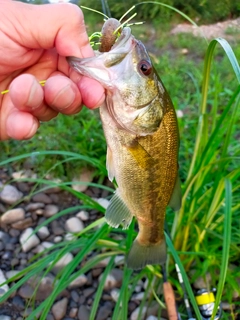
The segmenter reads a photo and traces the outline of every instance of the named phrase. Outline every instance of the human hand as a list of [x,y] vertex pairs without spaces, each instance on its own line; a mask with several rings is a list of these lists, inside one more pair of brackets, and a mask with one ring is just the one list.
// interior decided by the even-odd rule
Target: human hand
[[[89,43],[81,10],[77,6],[70,4],[53,4],[37,6],[9,0],[0,0],[0,14],[1,18],[0,31],[0,92],[9,89],[9,93],[0,96],[0,140],[12,138],[21,140],[31,138],[36,132],[39,126],[39,121],[47,121],[53,118],[60,112],[66,114],[75,114],[81,110],[82,103],[91,109],[99,106],[104,100],[104,89],[100,84],[93,80],[79,75],[70,68],[65,58],[67,56],[88,57],[93,55],[93,51]],[[39,84],[39,80],[46,80],[44,88]]]

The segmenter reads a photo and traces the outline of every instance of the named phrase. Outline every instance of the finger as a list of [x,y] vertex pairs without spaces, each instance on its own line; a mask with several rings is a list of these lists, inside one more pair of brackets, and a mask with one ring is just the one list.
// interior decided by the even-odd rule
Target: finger
[[55,47],[60,55],[67,56],[71,56],[84,57],[93,55],[93,51],[90,45],[86,31],[83,14],[81,10],[78,6],[71,4],[55,4],[38,6],[26,4],[18,2],[9,2],[11,1],[2,4],[10,8],[11,13],[16,15],[15,24],[14,26],[18,31],[15,36],[18,43],[27,48],[38,49],[49,49]]
[[82,96],[82,101],[84,105],[91,109],[93,109],[102,105],[105,99],[105,93],[104,89],[100,83],[95,80],[86,77],[82,77],[78,83],[78,86]]
[[44,102],[44,92],[42,87],[34,76],[29,74],[23,74],[14,79],[11,84],[9,90],[9,94],[14,107],[20,111],[28,112],[41,121],[47,121],[53,118],[57,115],[56,111],[48,107]]
[[39,126],[39,122],[38,121],[32,114],[15,110],[9,114],[6,120],[6,130],[5,139],[10,137],[11,138],[18,140],[22,140],[31,138],[36,132]]
[[82,107],[82,101],[80,91],[75,83],[65,76],[59,73],[55,73],[55,75],[51,76],[47,81],[44,88],[45,96],[45,100],[48,105],[55,110],[64,114],[74,114],[80,111]]

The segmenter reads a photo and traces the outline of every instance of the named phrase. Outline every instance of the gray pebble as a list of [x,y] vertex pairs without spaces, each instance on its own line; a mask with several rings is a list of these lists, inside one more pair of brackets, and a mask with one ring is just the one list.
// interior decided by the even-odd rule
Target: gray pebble
[[67,298],[64,298],[60,300],[55,303],[54,304],[52,308],[52,312],[55,319],[56,320],[60,320],[66,315],[68,300]]
[[48,314],[46,318],[46,320],[55,320],[52,314]]
[[45,206],[44,212],[44,216],[46,217],[50,217],[58,213],[59,209],[58,206],[57,206],[53,204],[49,204]]
[[72,300],[76,302],[77,304],[79,300],[79,296],[77,292],[78,291],[73,290],[71,292],[71,296]]
[[105,306],[100,307],[96,317],[96,320],[106,320],[108,316],[110,316],[112,312],[111,309],[110,310],[107,306],[103,305]]
[[84,290],[83,289],[83,294],[85,298],[87,298],[92,295],[95,291],[96,290],[92,288],[88,288]]
[[22,246],[22,250],[25,252],[27,252],[31,249],[37,246],[40,242],[40,241],[36,235],[37,234],[33,234],[33,230],[32,228],[28,228],[21,234],[20,238],[20,242]]
[[87,307],[83,305],[82,304],[79,308],[78,313],[78,320],[89,320],[90,314],[89,308],[88,310]]
[[2,259],[4,260],[8,260],[12,259],[13,254],[11,253],[13,252],[7,251],[2,255]]
[[81,287],[83,286],[87,283],[88,279],[84,274],[79,276],[71,282],[68,287],[68,289],[72,289]]
[[11,266],[13,267],[18,265],[19,263],[19,259],[17,258],[13,258],[11,261]]
[[25,210],[26,208],[26,211],[34,211],[38,209],[41,209],[45,207],[45,204],[41,202],[38,202],[34,203],[30,203],[26,206]]
[[11,228],[9,231],[10,236],[13,237],[19,237],[20,233],[20,231],[15,229]]
[[12,301],[13,306],[19,310],[20,311],[25,309],[25,304],[23,300],[20,296],[15,296]]
[[21,192],[20,193],[16,187],[9,185],[5,185],[0,193],[0,199],[5,203],[9,204],[13,204],[19,200],[23,197],[23,194]]
[[[9,286],[6,284],[4,284],[0,289],[1,289],[0,292],[0,297],[4,295],[9,289]],[[6,279],[1,269],[0,270],[0,282],[1,284],[6,281]]]
[[42,240],[47,238],[50,234],[50,233],[47,227],[46,226],[42,226],[38,231],[37,233],[38,237]]
[[11,320],[11,317],[6,315],[0,315],[0,320]]
[[68,232],[77,233],[84,229],[84,225],[82,221],[76,217],[73,217],[66,220],[65,224],[65,228]]
[[5,245],[5,249],[9,251],[14,251],[15,247],[14,248],[14,244],[10,243],[8,243]]
[[46,204],[51,204],[52,202],[51,198],[49,196],[42,192],[36,194],[32,197],[32,201],[35,202],[40,202]]
[[2,231],[0,231],[0,242],[1,240],[4,244],[8,243],[10,238],[8,234]]

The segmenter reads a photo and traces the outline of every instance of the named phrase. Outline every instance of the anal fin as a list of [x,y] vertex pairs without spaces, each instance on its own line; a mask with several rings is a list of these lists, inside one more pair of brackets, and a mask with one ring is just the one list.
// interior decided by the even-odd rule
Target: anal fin
[[113,227],[117,228],[119,225],[123,225],[123,229],[127,229],[129,226],[132,220],[133,215],[131,213],[126,205],[120,197],[118,193],[118,191],[117,190],[115,194],[114,194],[106,211],[105,218],[108,224]]

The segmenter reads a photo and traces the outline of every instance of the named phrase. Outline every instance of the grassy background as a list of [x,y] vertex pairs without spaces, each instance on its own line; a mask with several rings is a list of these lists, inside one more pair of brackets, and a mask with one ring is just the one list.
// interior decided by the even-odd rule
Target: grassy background
[[[217,298],[239,306],[239,301],[233,300],[233,290],[239,291],[237,280],[239,276],[240,240],[239,232],[240,226],[240,150],[239,146],[240,134],[239,126],[240,122],[239,94],[240,72],[237,65],[234,72],[225,51],[229,53],[230,60],[234,66],[234,58],[228,46],[223,43],[215,48],[212,42],[208,52],[208,43],[203,39],[195,38],[191,35],[183,34],[169,36],[169,31],[174,21],[166,24],[160,9],[154,13],[158,17],[150,24],[132,27],[133,33],[147,45],[157,70],[172,98],[176,109],[183,111],[183,117],[179,119],[181,142],[179,158],[180,172],[183,191],[183,206],[179,213],[168,212],[167,221],[175,245],[175,249],[169,244],[171,254],[177,259],[181,258],[180,267],[185,270],[192,284],[200,275],[204,277],[208,271],[213,278],[210,286],[219,288]],[[20,142],[12,141],[2,143],[1,166],[13,165],[18,168],[30,164],[42,176],[50,170],[64,181],[62,188],[67,190],[83,201],[83,206],[105,211],[87,196],[73,191],[68,185],[75,174],[86,164],[95,168],[97,176],[104,176],[107,172],[102,168],[105,164],[105,143],[97,110],[91,111],[84,109],[79,115],[68,117],[59,115],[57,119],[42,125],[35,137],[28,141]],[[127,252],[135,235],[133,223],[128,231],[120,231],[124,236],[124,240],[117,240],[109,233],[111,229],[100,219],[81,233],[76,241],[55,245],[48,253],[17,276],[23,281],[42,270],[51,271],[50,261],[56,262],[64,253],[79,248],[86,248],[79,252],[69,267],[59,275],[59,282],[53,293],[35,312],[31,318],[43,307],[42,320],[47,313],[58,294],[74,277],[88,270],[105,257]],[[112,319],[119,319],[119,308],[121,303],[120,319],[126,319],[128,300],[131,294],[128,287],[128,282],[134,287],[141,277],[149,278],[149,289],[152,300],[162,281],[159,267],[148,267],[138,274],[133,274],[124,267],[124,282]],[[89,32],[100,30],[102,17],[86,11],[85,16]],[[170,258],[168,268],[170,278],[178,294],[182,295],[182,290],[177,280],[174,264]],[[14,160],[13,156],[40,150],[64,150],[64,152],[44,152],[27,158],[29,164],[23,159]],[[102,283],[99,287],[91,316],[93,320],[102,294]],[[97,254],[82,268],[78,268],[84,256],[89,254],[94,250]],[[240,57],[240,48],[234,40],[230,43],[238,61]],[[123,8],[117,8],[109,1],[110,7],[117,15]],[[112,260],[104,274],[106,276],[113,266]],[[141,304],[143,306],[150,303],[146,295]],[[150,41],[152,27],[155,31],[154,38]],[[182,49],[187,49],[188,53],[184,55]],[[209,63],[213,57],[211,69]],[[193,294],[189,288],[188,295]],[[108,250],[104,255],[103,248]],[[76,154],[89,157],[87,159]],[[36,183],[44,182],[38,179]],[[227,314],[223,318],[230,318]],[[179,309],[185,313],[184,308]],[[233,310],[232,319],[235,315]]]

